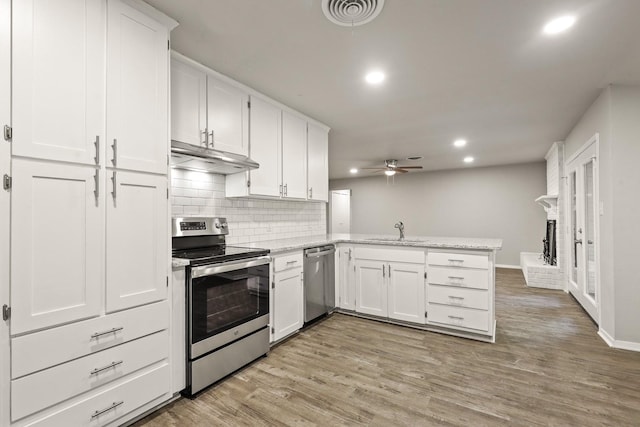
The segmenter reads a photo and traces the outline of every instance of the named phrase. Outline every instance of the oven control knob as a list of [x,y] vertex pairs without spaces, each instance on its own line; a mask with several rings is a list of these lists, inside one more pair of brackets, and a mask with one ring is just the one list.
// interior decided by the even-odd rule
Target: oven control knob
[[222,226],[218,223],[215,223],[215,228],[218,229]]
[[223,228],[227,228],[228,226],[229,225],[225,222],[226,223],[222,223],[221,226]]

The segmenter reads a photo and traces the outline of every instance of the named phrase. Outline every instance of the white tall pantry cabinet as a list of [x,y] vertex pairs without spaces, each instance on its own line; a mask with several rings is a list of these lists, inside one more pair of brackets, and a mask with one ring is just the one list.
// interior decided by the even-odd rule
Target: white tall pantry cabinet
[[[2,5],[3,17],[11,16],[12,40],[10,64],[3,57],[0,65],[11,68],[11,124],[11,170],[11,238],[10,317],[7,321],[11,338],[11,364],[2,370],[2,400],[0,408],[1,425],[100,425],[123,422],[170,398],[169,342],[167,289],[169,269],[168,232],[168,120],[169,32],[177,23],[139,0],[63,0],[54,2],[23,0]],[[2,340],[3,362],[8,349]],[[0,23],[3,37],[8,22]]]

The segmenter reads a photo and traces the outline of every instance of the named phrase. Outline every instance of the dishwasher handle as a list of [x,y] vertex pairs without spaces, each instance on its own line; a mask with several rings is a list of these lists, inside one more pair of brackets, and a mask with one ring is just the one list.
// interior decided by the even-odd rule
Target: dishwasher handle
[[309,252],[305,251],[305,257],[309,258],[313,258],[320,257],[325,255],[334,254],[335,252],[335,247],[330,249],[317,252]]

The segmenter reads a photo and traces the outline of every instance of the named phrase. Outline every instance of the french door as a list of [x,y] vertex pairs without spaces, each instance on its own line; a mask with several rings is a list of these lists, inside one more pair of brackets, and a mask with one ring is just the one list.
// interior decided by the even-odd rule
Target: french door
[[569,290],[595,322],[599,324],[600,310],[599,264],[598,249],[599,245],[598,224],[598,179],[597,156],[597,134],[567,164],[568,185],[569,263]]

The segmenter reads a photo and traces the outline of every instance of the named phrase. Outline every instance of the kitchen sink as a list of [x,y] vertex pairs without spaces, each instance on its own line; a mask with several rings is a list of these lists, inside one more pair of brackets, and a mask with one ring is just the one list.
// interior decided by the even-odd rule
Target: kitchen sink
[[424,242],[423,240],[409,239],[405,239],[401,240],[398,238],[374,238],[370,239],[367,239],[373,242],[379,241],[390,242],[411,243],[419,243]]

